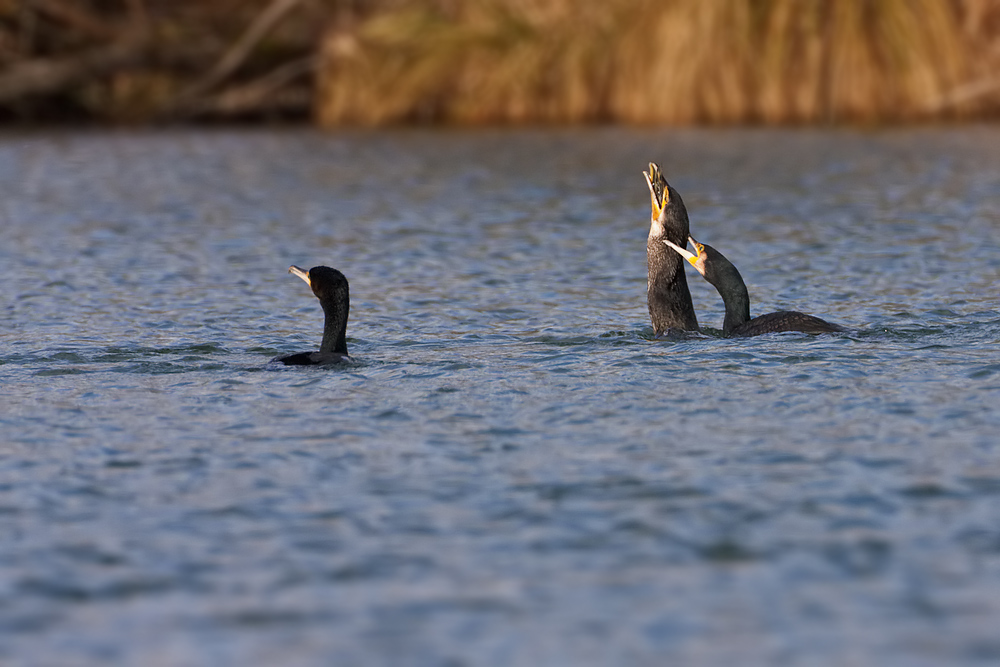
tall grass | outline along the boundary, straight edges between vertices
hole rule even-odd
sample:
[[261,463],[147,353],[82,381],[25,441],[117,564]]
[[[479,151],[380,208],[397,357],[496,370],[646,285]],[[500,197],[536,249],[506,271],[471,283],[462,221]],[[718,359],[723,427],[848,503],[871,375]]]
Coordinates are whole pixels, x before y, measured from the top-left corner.
[[755,122],[788,123],[827,121],[872,122],[995,114],[1000,105],[1000,42],[1000,0],[617,0],[486,0],[474,2],[396,0],[349,28],[333,28],[324,39],[316,113],[322,125],[377,124],[429,120],[458,123],[623,121],[637,123]]

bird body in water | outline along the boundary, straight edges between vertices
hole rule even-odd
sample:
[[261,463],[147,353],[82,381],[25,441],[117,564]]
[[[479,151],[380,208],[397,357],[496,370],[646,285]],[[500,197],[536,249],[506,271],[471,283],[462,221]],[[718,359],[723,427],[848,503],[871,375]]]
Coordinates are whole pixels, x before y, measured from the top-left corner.
[[793,331],[811,333],[826,333],[844,331],[843,327],[814,316],[795,311],[781,311],[770,313],[751,319],[749,294],[744,281],[735,266],[721,253],[712,247],[697,242],[689,235],[688,239],[697,252],[693,253],[666,239],[663,243],[691,263],[708,282],[715,286],[725,304],[725,314],[722,334],[727,337],[746,337],[776,332]]
[[298,353],[273,359],[287,365],[310,365],[329,364],[350,361],[346,343],[346,330],[349,311],[349,287],[347,279],[339,270],[324,266],[318,266],[306,271],[294,265],[289,268],[289,272],[303,279],[311,288],[314,294],[319,300],[325,315],[324,335],[319,351]]
[[687,211],[679,194],[666,181],[658,165],[649,163],[650,172],[643,172],[650,191],[652,207],[650,229],[647,241],[647,302],[654,334],[658,336],[670,329],[698,331],[698,324],[681,258],[662,243],[667,240],[680,245],[685,244],[689,234],[689,223]]

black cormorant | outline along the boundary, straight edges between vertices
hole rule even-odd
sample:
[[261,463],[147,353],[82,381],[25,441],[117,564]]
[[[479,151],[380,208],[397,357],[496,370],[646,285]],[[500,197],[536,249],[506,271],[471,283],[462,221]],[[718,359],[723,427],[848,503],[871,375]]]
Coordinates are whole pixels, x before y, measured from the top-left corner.
[[337,363],[351,360],[348,354],[346,342],[346,330],[349,311],[349,288],[347,279],[339,270],[324,266],[318,266],[306,271],[293,265],[288,270],[305,281],[319,300],[325,315],[324,333],[319,352],[303,352],[273,359],[288,365],[308,365]]
[[647,243],[647,267],[648,271],[647,302],[654,334],[658,336],[668,329],[698,331],[698,324],[681,259],[661,243],[667,239],[678,245],[685,244],[689,233],[689,223],[687,211],[679,194],[667,182],[657,164],[649,163],[650,173],[643,172],[650,190],[652,210],[650,228]]
[[704,278],[715,287],[724,301],[725,313],[723,336],[744,337],[776,332],[793,331],[811,333],[824,333],[844,331],[843,327],[797,311],[781,311],[770,313],[751,319],[749,295],[745,283],[735,266],[717,250],[687,237],[696,251],[696,255],[664,238],[664,243],[689,261]]

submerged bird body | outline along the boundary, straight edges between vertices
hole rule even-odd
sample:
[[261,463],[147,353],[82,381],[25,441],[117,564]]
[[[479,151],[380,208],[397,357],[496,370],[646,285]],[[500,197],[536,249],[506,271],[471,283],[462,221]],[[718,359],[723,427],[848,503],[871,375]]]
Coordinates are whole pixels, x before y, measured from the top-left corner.
[[647,303],[654,334],[659,335],[670,329],[698,331],[698,325],[681,258],[662,243],[668,240],[678,244],[685,244],[689,233],[689,222],[687,212],[681,197],[667,182],[656,163],[649,163],[650,171],[644,174],[650,190],[652,209],[649,235],[647,241]]
[[349,312],[349,286],[346,277],[338,270],[324,266],[318,266],[306,271],[296,266],[291,266],[288,271],[303,279],[311,288],[314,294],[319,300],[325,315],[324,334],[319,351],[298,353],[273,359],[287,365],[312,365],[338,363],[350,360],[346,343],[346,329]]
[[795,311],[777,311],[752,318],[741,325],[733,328],[726,336],[737,337],[751,337],[767,333],[782,332],[829,333],[844,331],[843,327],[829,322],[818,317]]
[[688,237],[697,254],[691,253],[682,247],[669,241],[664,241],[664,245],[673,249],[677,255],[686,258],[719,293],[725,304],[725,316],[722,335],[729,337],[745,337],[777,332],[792,331],[810,333],[826,333],[844,331],[843,327],[826,321],[820,318],[796,311],[781,311],[765,314],[751,319],[749,294],[744,281],[736,267],[721,253],[710,246],[696,242],[693,238]]

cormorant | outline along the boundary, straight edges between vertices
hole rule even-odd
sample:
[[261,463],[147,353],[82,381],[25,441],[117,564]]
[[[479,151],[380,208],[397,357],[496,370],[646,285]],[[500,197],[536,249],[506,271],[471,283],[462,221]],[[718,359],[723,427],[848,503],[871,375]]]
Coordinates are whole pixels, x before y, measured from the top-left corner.
[[813,316],[795,311],[781,311],[770,313],[751,319],[749,295],[744,281],[735,266],[717,250],[710,246],[699,243],[689,235],[688,239],[697,252],[694,254],[664,238],[664,243],[688,260],[703,277],[716,288],[725,303],[725,314],[722,334],[727,337],[746,337],[775,332],[792,331],[811,333],[824,333],[845,331],[843,327]]
[[647,242],[647,302],[654,334],[658,336],[668,329],[698,331],[698,325],[682,262],[678,256],[664,247],[663,241],[669,240],[677,244],[685,244],[689,233],[689,223],[687,211],[678,192],[667,183],[658,165],[649,163],[649,173],[643,172],[650,191],[652,207],[650,229]]
[[303,352],[273,359],[288,365],[308,365],[337,363],[352,360],[348,355],[346,340],[346,330],[349,311],[349,288],[347,279],[339,270],[324,266],[317,266],[307,271],[293,265],[289,268],[289,272],[303,279],[311,288],[314,294],[319,300],[325,315],[324,333],[319,352]]

